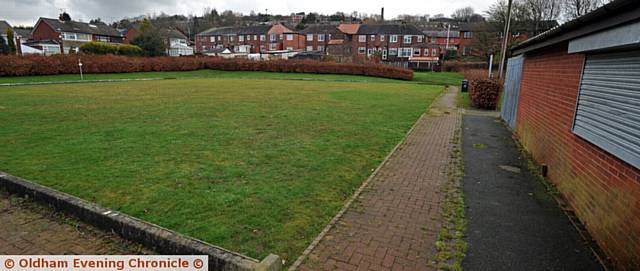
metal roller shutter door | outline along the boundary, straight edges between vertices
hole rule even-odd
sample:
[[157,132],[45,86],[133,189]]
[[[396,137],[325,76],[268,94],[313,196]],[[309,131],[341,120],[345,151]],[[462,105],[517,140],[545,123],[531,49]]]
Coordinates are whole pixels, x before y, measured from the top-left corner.
[[588,55],[585,62],[573,128],[574,133],[636,167],[640,167],[640,51],[613,53]]

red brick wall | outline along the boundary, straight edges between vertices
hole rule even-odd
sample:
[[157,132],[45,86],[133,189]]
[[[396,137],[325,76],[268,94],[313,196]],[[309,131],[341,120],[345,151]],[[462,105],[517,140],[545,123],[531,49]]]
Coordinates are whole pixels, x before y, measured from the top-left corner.
[[554,183],[603,250],[609,256],[616,267],[622,270],[640,270],[640,170],[624,162],[572,133],[572,124],[584,58],[583,54],[567,55],[567,44],[552,48],[548,48],[541,52],[526,55],[525,58],[517,118],[517,133],[522,143],[538,162],[548,165],[548,177]]

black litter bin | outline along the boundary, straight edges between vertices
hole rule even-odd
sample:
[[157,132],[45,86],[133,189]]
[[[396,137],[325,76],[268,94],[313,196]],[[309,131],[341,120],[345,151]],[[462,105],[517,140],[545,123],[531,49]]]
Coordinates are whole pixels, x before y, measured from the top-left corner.
[[462,80],[461,88],[461,92],[468,92],[468,88],[469,84],[468,80],[464,79],[465,80]]

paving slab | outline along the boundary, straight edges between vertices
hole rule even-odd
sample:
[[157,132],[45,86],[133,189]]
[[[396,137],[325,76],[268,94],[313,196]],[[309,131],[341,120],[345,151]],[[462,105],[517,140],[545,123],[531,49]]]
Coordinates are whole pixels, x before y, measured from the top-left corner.
[[8,194],[6,191],[0,190],[0,254],[5,255],[65,255],[69,254],[78,255],[117,255],[150,254],[154,253],[134,243],[129,242],[120,238],[116,234],[102,231],[57,212],[46,206]]
[[462,264],[463,270],[603,270],[567,216],[558,206],[555,200],[547,191],[539,179],[529,171],[528,162],[520,153],[509,131],[499,119],[489,114],[472,114],[463,116],[463,147],[465,171],[464,186],[466,213],[468,221],[466,237],[468,244],[467,255]]

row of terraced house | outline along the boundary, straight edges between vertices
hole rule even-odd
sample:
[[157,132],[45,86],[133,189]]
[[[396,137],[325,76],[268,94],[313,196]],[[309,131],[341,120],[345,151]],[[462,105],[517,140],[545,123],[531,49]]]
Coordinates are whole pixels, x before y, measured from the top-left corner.
[[[215,55],[231,54],[235,56],[241,55],[266,54],[273,52],[296,52],[313,53],[324,56],[331,56],[343,60],[348,59],[352,61],[370,59],[374,57],[386,62],[398,62],[429,66],[438,61],[446,49],[459,50],[470,42],[471,36],[457,31],[422,31],[414,25],[401,23],[389,24],[367,24],[311,25],[300,31],[295,31],[282,24],[277,23],[263,25],[240,27],[228,27],[212,28],[196,35],[196,50],[202,54]],[[443,32],[448,32],[449,37],[442,37]]]

